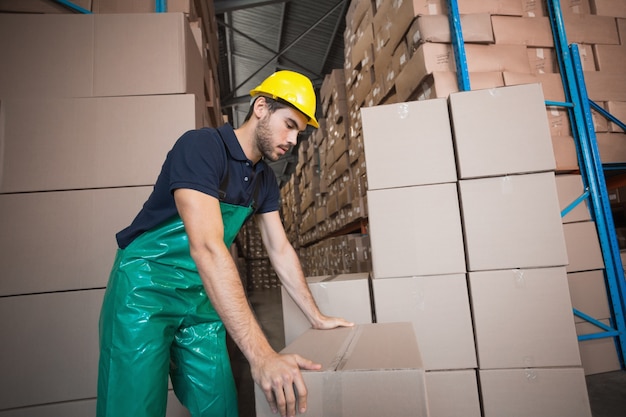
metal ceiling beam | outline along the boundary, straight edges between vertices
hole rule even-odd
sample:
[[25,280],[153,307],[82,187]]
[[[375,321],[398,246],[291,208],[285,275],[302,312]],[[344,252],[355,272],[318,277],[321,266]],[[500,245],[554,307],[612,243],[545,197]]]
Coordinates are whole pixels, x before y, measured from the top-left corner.
[[[223,26],[231,31],[230,33],[234,32],[237,33],[251,42],[271,53],[277,55],[281,55],[283,52],[278,52],[274,49],[267,46],[255,39],[234,27],[231,24],[217,20],[218,25]],[[290,59],[282,57],[283,59],[301,70],[302,70],[311,74],[314,74],[319,76],[319,72],[309,69]],[[238,54],[230,52],[234,57]],[[262,61],[258,61],[260,65]],[[246,59],[250,59],[248,56]],[[234,89],[231,91],[235,91]]]
[[228,12],[250,8],[258,7],[267,5],[279,3],[285,3],[291,0],[214,0],[213,2],[215,10],[215,14],[222,14]]
[[306,30],[295,39],[278,52],[266,62],[247,78],[236,87],[232,91],[226,98],[226,100],[232,97],[235,91],[236,91],[257,75],[260,71],[276,59],[281,56],[299,42],[303,38],[314,29],[323,21],[335,11],[343,2],[339,2],[334,6],[319,19]]

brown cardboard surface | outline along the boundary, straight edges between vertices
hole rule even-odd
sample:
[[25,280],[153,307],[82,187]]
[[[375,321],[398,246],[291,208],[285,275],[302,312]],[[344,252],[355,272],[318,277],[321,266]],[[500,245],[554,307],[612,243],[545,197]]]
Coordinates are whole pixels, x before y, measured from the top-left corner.
[[134,13],[130,14],[92,14],[88,15],[70,14],[39,15],[35,14],[0,14],[0,56],[4,57],[0,65],[0,72],[4,75],[0,81],[0,97],[79,97],[193,93],[204,98],[204,70],[201,56],[186,18],[182,13]]
[[[418,346],[410,323],[389,323],[385,324],[365,324],[350,328],[341,328],[330,330],[309,330],[284,349],[281,353],[296,353],[323,365],[321,371],[303,371],[302,375],[307,385],[308,397],[307,416],[320,417],[366,415],[381,415],[399,417],[405,417],[408,413],[420,417],[426,417],[427,413],[423,370]],[[255,385],[256,409],[257,417],[273,416],[260,389]]]
[[405,319],[412,323],[419,344],[425,370],[464,369],[475,368],[477,364],[466,279],[465,274],[375,279],[372,282],[377,323],[394,322]]
[[[619,102],[609,101],[607,104],[607,111],[623,123],[626,123],[626,102]],[[623,133],[624,130],[614,123],[610,121],[609,127],[609,131],[617,133]]]
[[3,130],[0,135],[4,150],[0,164],[0,193],[14,192],[79,189],[154,184],[166,154],[178,137],[186,131],[197,127],[201,120],[197,115],[199,104],[193,95],[161,95],[157,96],[139,96],[71,99],[67,98],[17,99],[1,100],[0,111],[3,116]]
[[3,361],[3,371],[0,377],[0,404],[5,408],[13,408],[95,397],[98,366],[98,320],[104,289],[0,298],[0,328],[20,343],[3,343],[0,349],[0,356],[12,359]]
[[459,13],[487,13],[499,15],[513,15],[518,16],[522,15],[522,6],[520,1],[514,0],[483,0],[479,2],[472,0],[458,0]]
[[[453,182],[457,179],[447,101],[440,99],[377,106],[361,109],[363,128],[363,135],[369,190],[417,185]],[[393,125],[393,134],[390,134],[390,125]]]
[[[370,297],[369,273],[353,273],[351,274],[327,275],[323,276],[307,277],[307,283],[315,301],[323,314],[330,316],[341,317],[358,324],[371,323],[373,319]],[[287,346],[308,329],[312,326],[284,288],[286,287],[281,287],[285,342]]]
[[484,411],[484,417],[525,417],[529,416],[538,417],[591,417],[591,412],[584,373],[582,368],[562,368],[534,369],[523,369],[479,370],[479,376],[482,402]]
[[481,415],[476,371],[472,369],[466,370],[428,371],[425,375],[428,405],[429,413],[429,417],[480,417]]
[[449,99],[458,169],[458,174],[460,179],[530,172],[549,171],[556,168],[552,149],[543,93],[540,84],[530,84],[483,90],[461,92],[451,94]]
[[[604,271],[602,268],[597,270],[587,271],[582,272],[568,273],[568,281],[572,306],[576,309],[587,315],[596,319],[605,319],[611,317],[611,315],[605,282]],[[575,315],[574,318],[577,323],[587,321]]]
[[94,96],[104,96],[193,93],[198,97],[204,97],[204,71],[201,57],[186,18],[182,13],[142,13],[138,14],[103,14],[94,16]]
[[469,271],[475,271],[499,269],[556,266],[566,265],[568,260],[561,220],[554,173],[540,173],[459,181],[459,185],[467,259]]
[[3,232],[0,236],[0,274],[4,277],[0,282],[0,296],[10,295],[104,287],[107,282],[117,247],[114,234],[130,223],[151,191],[151,187],[129,187],[124,188],[37,193],[9,194],[0,195],[0,225]]
[[603,163],[622,163],[626,161],[626,133],[616,133],[597,133],[596,136],[601,159]]
[[626,18],[626,0],[590,0],[592,12],[597,15],[615,17]]
[[579,170],[578,162],[578,158],[573,137],[569,136],[552,136],[552,142],[556,163],[556,170],[565,172]]
[[[435,71],[447,71],[454,72],[456,69],[452,46],[448,44],[432,43],[424,43],[417,48],[396,79],[395,83],[399,102],[405,101],[427,75]],[[525,45],[494,45],[466,44],[465,48],[468,72],[496,72],[509,71],[523,73],[530,73],[531,71]]]
[[373,278],[453,274],[465,272],[465,259],[456,185],[451,183],[368,191],[369,225],[372,249]]
[[[620,370],[621,366],[616,348],[614,338],[610,337],[606,338],[602,338],[579,341],[579,347],[581,355],[582,364],[586,375],[589,375]],[[588,322],[576,323],[577,335],[587,335],[602,332],[603,330]],[[610,326],[608,318],[599,321],[608,326]]]
[[552,137],[557,136],[572,136],[571,124],[569,114],[567,109],[562,107],[554,106],[546,106],[546,113],[548,117],[548,121],[550,129],[550,134]]
[[[151,0],[93,0],[93,13],[144,13],[155,12],[155,1]],[[190,13],[193,9],[192,0],[168,0],[165,2],[167,12],[179,12]]]
[[470,299],[473,317],[479,368],[486,369],[527,368],[567,366],[581,366],[565,267],[548,268],[471,272],[469,274]]
[[608,101],[626,101],[626,85],[624,71],[613,72],[601,71],[585,71],[584,75],[588,96],[592,100],[597,102]]
[[558,72],[558,64],[556,56],[556,52],[554,48],[546,48],[528,47],[527,50],[530,62],[531,70],[532,74],[547,73],[553,73]]
[[568,272],[584,271],[604,268],[604,262],[600,246],[598,234],[594,221],[583,221],[585,222],[568,223],[563,225],[563,228],[568,255],[569,263],[566,268]]
[[[440,14],[438,15],[428,15],[418,16],[413,22],[407,33],[407,40],[411,46],[416,46],[422,42],[427,42],[450,43],[450,24],[447,15]],[[460,23],[462,31],[463,41],[469,43],[494,43],[494,38],[490,16],[488,13],[477,13],[475,14],[466,14],[460,15]]]
[[616,21],[615,17],[601,16],[587,14],[567,13],[563,15],[563,21],[567,35],[568,43],[599,44],[610,44],[615,45],[620,44]]
[[520,44],[532,47],[545,47],[549,48],[554,46],[554,40],[551,29],[550,21],[548,17],[523,17],[501,16],[491,16],[495,41],[498,44]]
[[503,76],[506,87],[515,85],[539,83],[542,87],[542,89],[545,100],[564,102],[565,98],[561,76],[557,73],[545,73],[531,74],[508,72],[504,72]]
[[35,97],[46,96],[77,97],[93,95],[93,40],[94,34],[93,15],[63,14],[0,14],[0,74],[0,96],[4,99],[11,97]]
[[[68,13],[68,8],[65,6],[59,3],[46,0],[30,0],[26,1],[22,0],[0,0],[0,12],[25,13]],[[74,0],[72,3],[86,10],[91,10],[92,4],[92,0]]]
[[[555,180],[556,178],[557,191],[561,213],[584,193],[584,188],[581,175],[577,174],[564,174],[560,175],[556,175]],[[562,217],[562,222],[567,223],[591,220],[591,217],[589,209],[589,199],[585,199],[571,209],[565,217]]]
[[[451,93],[459,92],[457,72],[435,71],[425,78],[414,93],[410,97],[410,99],[415,98],[418,100],[427,100],[435,98],[448,98]],[[473,72],[469,74],[470,85],[472,90],[476,90],[492,88],[503,87],[504,83],[501,72]]]

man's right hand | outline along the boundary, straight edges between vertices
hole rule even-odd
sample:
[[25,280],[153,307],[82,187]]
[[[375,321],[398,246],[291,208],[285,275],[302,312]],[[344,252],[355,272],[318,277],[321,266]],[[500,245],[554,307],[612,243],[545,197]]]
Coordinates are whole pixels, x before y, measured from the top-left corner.
[[273,413],[279,412],[282,417],[294,417],[296,412],[305,413],[307,404],[307,390],[300,370],[321,370],[321,365],[295,354],[284,355],[273,352],[272,354],[251,363],[251,373],[256,384],[260,386]]

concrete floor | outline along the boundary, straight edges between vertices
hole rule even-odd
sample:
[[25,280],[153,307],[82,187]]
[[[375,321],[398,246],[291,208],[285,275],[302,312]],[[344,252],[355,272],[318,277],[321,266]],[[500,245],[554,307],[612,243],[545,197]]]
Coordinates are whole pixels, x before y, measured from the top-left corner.
[[[619,371],[587,376],[587,384],[593,417],[626,417],[626,370]],[[254,291],[249,294],[250,302],[264,331],[268,337],[270,344],[277,350],[284,348],[284,334],[282,318],[281,292],[279,287],[271,290]],[[255,417],[254,394],[254,384],[250,376],[250,371],[247,361],[236,348],[232,346],[231,353],[233,371],[239,392],[240,417]]]

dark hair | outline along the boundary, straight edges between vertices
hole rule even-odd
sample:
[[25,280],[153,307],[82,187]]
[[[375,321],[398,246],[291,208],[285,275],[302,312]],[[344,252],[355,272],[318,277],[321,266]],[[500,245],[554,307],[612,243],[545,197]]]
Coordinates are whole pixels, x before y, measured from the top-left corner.
[[256,96],[252,101],[250,107],[246,116],[244,120],[244,123],[250,119],[252,115],[255,101],[260,97],[264,97],[267,105],[268,110],[270,114],[280,109],[289,107],[293,108],[297,110],[294,106],[284,101],[279,99],[275,99],[265,96]]

